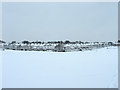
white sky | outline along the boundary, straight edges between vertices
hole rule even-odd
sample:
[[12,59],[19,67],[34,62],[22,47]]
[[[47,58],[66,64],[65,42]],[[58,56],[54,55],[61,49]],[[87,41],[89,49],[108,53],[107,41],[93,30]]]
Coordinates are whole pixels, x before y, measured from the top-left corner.
[[2,7],[3,13],[3,40],[8,41],[16,40],[19,41],[27,40],[34,41],[39,40],[43,41],[56,40],[73,40],[92,41],[116,41],[118,37],[118,3],[112,2],[75,2],[70,2],[72,3],[67,2],[57,3],[53,2],[49,3],[42,3],[42,2],[32,3],[26,2],[28,3],[18,3],[12,2],[14,3],[3,3],[3,9]]

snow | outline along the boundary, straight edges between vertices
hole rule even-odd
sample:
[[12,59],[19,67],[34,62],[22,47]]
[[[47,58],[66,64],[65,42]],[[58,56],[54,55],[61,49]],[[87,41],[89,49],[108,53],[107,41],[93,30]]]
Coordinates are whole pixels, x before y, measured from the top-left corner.
[[2,89],[2,51],[1,53],[2,49],[0,47],[0,90]]
[[2,87],[5,88],[117,88],[118,86],[118,48],[116,47],[111,47],[107,48],[95,49],[91,51],[66,52],[52,52],[32,51],[16,51],[8,50],[2,51],[2,57],[3,73],[2,71],[3,76]]

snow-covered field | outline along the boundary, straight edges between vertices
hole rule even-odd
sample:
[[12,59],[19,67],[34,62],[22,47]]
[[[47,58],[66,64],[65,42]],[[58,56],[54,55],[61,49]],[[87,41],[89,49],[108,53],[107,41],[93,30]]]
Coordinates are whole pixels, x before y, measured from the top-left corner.
[[32,51],[16,51],[8,50],[2,51],[2,55],[3,75],[3,88],[117,88],[118,86],[118,51],[117,47],[110,47],[107,49],[108,48],[95,49],[91,51],[73,52],[52,52]]
[[2,53],[0,48],[0,90],[2,89]]

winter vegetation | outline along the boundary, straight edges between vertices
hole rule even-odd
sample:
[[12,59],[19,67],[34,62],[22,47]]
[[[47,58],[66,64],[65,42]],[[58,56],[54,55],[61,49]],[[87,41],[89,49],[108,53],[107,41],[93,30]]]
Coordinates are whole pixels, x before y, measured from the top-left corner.
[[120,40],[117,41],[119,42],[88,42],[76,41],[72,42],[68,40],[64,41],[51,41],[45,42],[37,41],[33,42],[27,41],[18,42],[14,41],[8,43],[4,41],[0,40],[0,48],[4,50],[8,50],[7,49],[11,50],[15,50],[28,51],[47,51],[62,52],[67,52],[78,51],[91,50],[93,49],[106,47],[113,46],[120,46]]
[[90,50],[98,48],[113,46],[120,46],[120,40],[117,41],[119,42],[86,42],[78,41],[72,42],[68,40],[64,41],[53,41],[43,42],[39,41],[33,42],[26,41],[18,42],[14,41],[7,43],[4,41],[0,40],[0,48],[4,50],[8,50],[7,49],[11,50],[15,50],[28,51],[49,51],[60,52],[64,52],[79,51]]
[[[31,42],[27,41],[19,42],[13,41],[8,43],[4,41],[0,41],[0,47],[2,51],[3,75],[2,87],[5,88],[118,88],[118,47],[116,46],[120,46],[120,39],[116,42],[85,42],[77,41],[73,42],[66,40],[68,41],[42,42],[37,41],[35,42]],[[35,52],[38,51],[40,52]]]

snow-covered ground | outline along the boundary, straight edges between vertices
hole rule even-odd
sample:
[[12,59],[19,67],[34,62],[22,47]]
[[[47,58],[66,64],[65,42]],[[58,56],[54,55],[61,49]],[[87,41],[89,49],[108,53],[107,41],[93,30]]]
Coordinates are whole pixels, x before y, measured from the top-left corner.
[[0,90],[2,89],[2,53],[1,50],[3,49],[0,49]]
[[95,49],[91,51],[67,52],[52,52],[32,51],[16,51],[8,50],[2,51],[2,55],[3,75],[3,88],[117,88],[118,86],[118,51],[117,47],[111,47],[107,48]]

